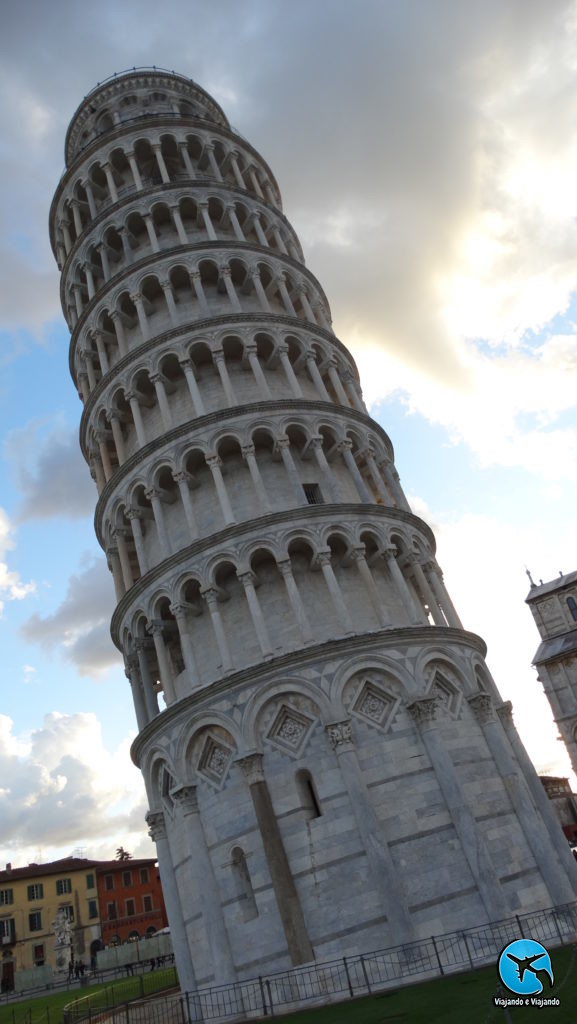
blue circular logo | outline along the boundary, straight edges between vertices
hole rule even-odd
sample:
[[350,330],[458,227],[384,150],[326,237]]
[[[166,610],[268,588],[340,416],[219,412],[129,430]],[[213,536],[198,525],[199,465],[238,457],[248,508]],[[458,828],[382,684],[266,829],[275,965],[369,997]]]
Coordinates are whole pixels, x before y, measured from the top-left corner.
[[537,995],[543,992],[543,985],[539,976],[542,971],[546,973],[552,986],[554,982],[553,972],[550,957],[545,947],[536,941],[528,939],[519,939],[508,944],[501,953],[498,964],[499,975],[503,983],[509,990],[518,995]]

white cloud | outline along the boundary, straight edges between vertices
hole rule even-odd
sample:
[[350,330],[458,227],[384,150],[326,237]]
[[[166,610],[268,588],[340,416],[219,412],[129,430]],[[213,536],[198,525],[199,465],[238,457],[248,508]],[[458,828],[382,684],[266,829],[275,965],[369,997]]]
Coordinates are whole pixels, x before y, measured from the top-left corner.
[[25,736],[14,735],[11,720],[0,714],[0,776],[3,782],[0,792],[0,815],[2,819],[1,856],[13,862],[15,852],[26,862],[41,845],[43,857],[68,854],[73,846],[88,846],[101,850],[104,857],[112,856],[117,845],[129,847],[145,841],[145,822],[134,810],[143,810],[143,786],[140,774],[130,763],[127,749],[132,737],[127,737],[116,751],[108,751],[103,742],[100,724],[93,714],[64,714],[53,712],[45,716],[42,727]]
[[4,445],[5,452],[14,465],[17,484],[23,498],[18,514],[19,521],[65,517],[75,519],[92,516],[97,493],[80,450],[77,432],[60,425],[49,425],[47,421],[33,420],[21,428],[10,433]]
[[75,665],[81,675],[100,676],[110,668],[121,663],[121,656],[112,643],[109,632],[109,623],[114,604],[114,594],[109,572],[104,559],[92,559],[85,570],[70,577],[66,597],[53,614],[45,616],[34,614],[22,626],[22,635],[27,641],[39,644],[49,650],[58,650],[60,654]]
[[36,584],[32,581],[26,583],[22,581],[18,572],[9,568],[6,559],[8,551],[12,550],[15,546],[14,532],[7,514],[4,509],[0,508],[0,616],[4,607],[4,601],[21,600],[36,590]]

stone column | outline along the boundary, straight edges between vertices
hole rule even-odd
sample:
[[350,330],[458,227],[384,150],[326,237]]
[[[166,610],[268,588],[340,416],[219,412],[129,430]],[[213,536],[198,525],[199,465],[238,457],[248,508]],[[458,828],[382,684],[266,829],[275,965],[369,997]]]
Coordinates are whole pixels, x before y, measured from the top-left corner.
[[360,389],[357,381],[353,374],[350,372],[343,375],[343,383],[352,403],[353,407],[359,411],[366,414],[367,410],[365,405],[360,395]]
[[218,984],[233,984],[236,980],[236,973],[228,934],[222,909],[221,898],[206,840],[198,805],[196,786],[185,785],[174,789],[170,792],[181,812],[190,856],[187,860],[188,869],[191,877],[187,886],[200,906],[202,915],[202,932],[206,942],[209,962],[218,966]]
[[168,707],[176,701],[176,696],[172,671],[165,646],[163,633],[164,627],[162,623],[154,620],[148,627],[148,630],[152,636],[156,653],[158,663],[160,678],[164,694],[165,702]]
[[370,568],[366,560],[364,546],[354,547],[352,553],[352,557],[366,586],[368,592],[379,623],[381,627],[392,625],[387,619],[375,581]]
[[186,141],[180,141],[178,145],[183,163],[186,170],[192,180],[195,180],[195,171],[188,152]]
[[221,660],[223,672],[230,672],[233,667],[232,659],[222,621],[217,605],[217,594],[215,589],[209,587],[200,591],[207,604]]
[[142,336],[145,341],[149,339],[149,330],[147,316],[144,307],[142,294],[138,293],[130,294],[131,301],[134,303],[136,309],[140,328]]
[[150,838],[156,843],[163,895],[171,930],[181,991],[185,993],[196,994],[197,988],[196,979],[183,918],[179,892],[166,831],[164,814],[160,811],[149,811],[146,816]]
[[175,301],[170,282],[167,278],[159,281],[161,287],[164,295],[168,310],[170,320],[172,325],[176,326],[178,322],[178,315]]
[[255,577],[251,570],[236,574],[243,587],[249,608],[251,617],[261,651],[262,655],[265,657],[272,655],[272,648],[265,621],[256,592],[254,584]]
[[289,253],[278,227],[276,224],[273,224],[272,229],[276,245],[282,254],[289,255]]
[[163,183],[170,183],[170,178],[161,149],[160,143],[153,143],[151,147],[153,151],[161,177]]
[[189,241],[182,219],[178,205],[174,204],[170,206],[170,212],[181,244],[187,245]]
[[160,492],[153,488],[145,492],[145,496],[151,503],[158,536],[163,557],[168,558],[171,553],[170,541],[166,527],[161,500]]
[[147,443],[144,424],[137,394],[135,391],[126,391],[125,396],[129,403],[139,444],[142,448]]
[[126,544],[126,536],[127,528],[121,527],[117,527],[114,531],[114,536],[117,542],[120,562],[124,584],[127,591],[133,586],[134,582],[128,550]]
[[429,562],[425,567],[425,571],[429,580],[432,589],[441,607],[450,626],[461,629],[463,628],[461,621],[456,611],[444,584],[442,574],[437,565],[433,562]]
[[257,297],[264,312],[271,312],[271,308],[269,303],[268,298],[262,283],[258,267],[254,267],[250,269],[250,273]]
[[121,600],[126,591],[122,573],[118,550],[114,546],[109,546],[107,550],[107,565],[112,575],[114,584],[115,594],[117,602]]
[[412,512],[400,485],[399,477],[393,465],[387,460],[380,460],[379,465],[382,470],[387,486],[397,506],[405,511]]
[[89,263],[85,263],[83,268],[86,276],[86,281],[88,293],[89,301],[93,299],[95,295],[95,286],[93,273],[92,268]]
[[109,416],[114,443],[116,449],[119,465],[121,465],[126,461],[126,457],[120,421],[119,413],[114,409],[110,411]]
[[438,603],[420,564],[414,556],[410,555],[407,560],[414,577],[421,591],[423,598],[428,606],[435,625],[444,626],[447,624],[441,608]]
[[286,435],[278,438],[275,442],[275,450],[279,451],[293,488],[297,506],[301,506],[307,504],[306,498],[290,449],[290,440]]
[[274,283],[277,287],[282,299],[285,309],[289,316],[297,317],[296,311],[289,294],[286,284],[284,274],[280,273],[274,280]]
[[260,220],[260,215],[258,211],[253,211],[251,218],[254,224],[255,230],[257,237],[258,241],[262,247],[268,248],[269,244],[264,233]]
[[270,400],[272,397],[268,383],[263,371],[258,357],[256,344],[253,345],[249,344],[244,347],[244,353],[248,360],[256,382],[260,397],[265,400]]
[[304,285],[298,285],[298,291],[305,314],[307,320],[311,323],[316,324],[316,320],[307,295],[306,289]]
[[395,945],[412,941],[415,936],[407,905],[402,879],[396,868],[389,848],[382,834],[382,828],[372,803],[354,745],[351,722],[347,720],[326,725],[326,730],[330,744],[337,758],[370,869],[370,880],[380,895],[392,933]]
[[224,282],[225,286],[232,308],[236,312],[241,313],[243,312],[231,275],[231,269],[227,266],[221,266],[219,269],[220,275]]
[[152,251],[155,252],[160,252],[160,247],[153,220],[150,213],[144,213],[143,218],[147,231]]
[[277,562],[278,569],[283,578],[290,604],[300,630],[302,639],[304,644],[308,644],[314,642],[314,638],[310,628],[309,617],[303,604],[298,587],[293,575],[290,557]]
[[106,480],[108,482],[112,475],[112,469],[107,444],[107,433],[101,430],[97,432],[97,437],[102,465]]
[[114,325],[118,346],[121,356],[127,355],[128,351],[128,346],[124,330],[124,326],[121,313],[116,310],[111,310],[110,315]]
[[246,238],[238,220],[234,204],[230,203],[226,207],[230,223],[238,241],[246,242]]
[[76,232],[78,241],[82,233],[83,229],[82,221],[80,215],[78,200],[74,199],[71,202],[71,206],[72,208],[74,225]]
[[235,522],[234,516],[226,488],[221,470],[222,462],[220,458],[217,454],[206,456],[206,462],[209,467],[212,474],[225,524],[229,525]]
[[416,625],[422,624],[424,617],[424,613],[419,614],[411,593],[407,585],[402,572],[398,565],[394,548],[390,547],[383,552],[386,560],[387,567],[403,603],[411,624]]
[[80,370],[77,375],[78,379],[79,389],[79,393],[83,402],[86,403],[88,400],[90,393],[88,378],[88,374]]
[[93,338],[97,349],[100,362],[102,375],[106,374],[110,368],[102,331],[98,329],[94,329],[87,332],[89,336]]
[[189,475],[185,472],[175,472],[172,475],[179,488],[180,493],[191,538],[193,540],[198,537],[198,530],[189,488]]
[[189,390],[193,407],[194,416],[200,416],[205,415],[205,411],[202,398],[194,372],[192,361],[188,358],[181,358],[179,361],[182,367]]
[[342,501],[342,496],[337,482],[326,458],[323,448],[323,440],[322,436],[318,435],[311,438],[310,443],[314,453],[327,493],[335,504]]
[[463,792],[457,770],[438,731],[436,722],[437,702],[435,698],[421,698],[407,707],[417,726],[434,771],[462,849],[490,921],[497,921],[508,916],[513,908],[509,906],[482,836]]
[[512,703],[507,701],[495,708],[514,756],[522,771],[534,802],[545,823],[552,843],[562,865],[570,880],[573,890],[577,895],[577,863],[573,857],[559,821],[554,811],[550,800],[546,793],[542,783],[513,723],[512,710]]
[[258,463],[255,454],[255,447],[252,443],[242,447],[241,452],[248,466],[259,504],[259,510],[261,514],[266,514],[270,512],[271,508],[268,496],[258,467]]
[[140,191],[143,187],[139,169],[135,157],[134,150],[128,150],[125,154],[129,163],[135,188]]
[[118,195],[115,184],[110,163],[106,163],[101,166],[105,174],[110,197],[113,203],[118,202]]
[[377,489],[377,491],[384,505],[389,505],[390,498],[380,473],[374,457],[374,454],[370,448],[366,448],[361,454],[364,455],[367,466]]
[[349,635],[355,631],[347,608],[344,601],[340,587],[331,565],[331,555],[330,551],[319,551],[316,559],[319,564],[341,627],[344,631],[345,635]]
[[99,495],[101,494],[106,484],[106,480],[100,459],[95,449],[90,456],[90,467],[93,472]]
[[513,759],[510,746],[503,732],[501,724],[495,716],[491,697],[485,693],[480,693],[468,698],[468,702],[480,726],[511,803],[512,809],[517,816],[540,873],[549,891],[553,905],[561,905],[574,900],[575,893],[560,863],[545,826],[529,794],[524,780],[518,771]]
[[217,236],[209,213],[208,202],[206,201],[200,201],[198,205],[207,234],[210,241],[217,241]]
[[170,407],[166,393],[165,382],[165,378],[161,372],[150,374],[150,381],[154,386],[161,414],[164,429],[169,431],[172,427],[172,419]]
[[237,186],[242,190],[246,190],[246,186],[238,165],[238,151],[232,151],[230,155],[230,163],[233,169],[233,172]]
[[107,283],[110,279],[111,273],[107,247],[105,243],[96,244],[96,249],[100,255],[104,279]]
[[145,705],[149,721],[156,717],[159,713],[158,701],[153,679],[151,675],[146,650],[154,641],[144,638],[136,640],[135,645],[138,662],[143,689]]
[[277,349],[280,361],[292,392],[295,397],[301,399],[303,398],[303,393],[299,382],[296,376],[293,368],[288,357],[288,345],[280,344]]
[[305,919],[273,806],[269,790],[264,775],[262,753],[252,753],[237,760],[249,787],[261,837],[264,851],[291,960],[294,966],[314,960],[314,951],[308,935]]
[[143,515],[142,510],[133,508],[126,509],[126,516],[130,522],[140,570],[141,576],[145,575],[148,570],[148,564],[145,550],[141,519]]
[[208,155],[209,163],[215,177],[218,181],[222,182],[222,176],[214,154],[214,146],[211,144],[206,144],[204,148]]
[[90,217],[92,219],[96,218],[97,214],[97,210],[92,185],[88,179],[82,179],[82,184],[86,193]]
[[149,720],[144,701],[142,689],[138,671],[138,659],[136,655],[128,655],[125,659],[125,674],[129,681],[134,702],[137,721],[139,732],[147,725]]
[[328,360],[328,374],[336,394],[338,401],[347,408],[350,408],[350,401],[345,391],[338,373],[336,359],[332,358]]
[[175,604],[170,606],[170,611],[174,615],[178,629],[182,653],[186,671],[192,688],[198,687],[200,679],[193,648],[192,639],[189,630],[187,616],[187,607],[183,604]]
[[194,271],[190,271],[190,275],[194,291],[196,295],[201,313],[202,317],[208,317],[210,313],[209,307],[203,287],[200,272],[192,270]]
[[229,407],[232,407],[238,404],[227,369],[224,354],[222,350],[216,350],[213,354],[213,358],[222,384]]
[[353,478],[360,500],[365,503],[372,503],[372,497],[363,479],[352,451],[352,441],[347,439],[337,443],[338,450],[341,454],[350,473]]
[[264,196],[256,175],[254,168],[251,166],[248,170],[249,177],[254,191],[259,198],[264,199]]
[[322,380],[314,355],[310,352],[306,357],[306,364],[310,377],[318,392],[321,400],[328,402],[331,401],[330,397]]

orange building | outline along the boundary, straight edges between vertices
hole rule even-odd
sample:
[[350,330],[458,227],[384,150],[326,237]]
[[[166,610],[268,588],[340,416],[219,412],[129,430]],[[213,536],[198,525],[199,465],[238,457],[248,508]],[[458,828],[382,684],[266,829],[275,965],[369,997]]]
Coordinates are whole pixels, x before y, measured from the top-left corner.
[[157,864],[154,859],[131,859],[100,862],[96,868],[97,894],[100,916],[102,944],[106,946],[146,937],[168,925]]

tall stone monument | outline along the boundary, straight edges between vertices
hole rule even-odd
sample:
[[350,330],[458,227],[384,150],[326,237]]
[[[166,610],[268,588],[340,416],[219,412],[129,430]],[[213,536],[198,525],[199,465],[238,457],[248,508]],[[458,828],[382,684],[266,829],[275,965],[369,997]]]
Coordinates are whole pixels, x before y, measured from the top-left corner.
[[557,579],[536,585],[529,575],[531,586],[526,601],[530,608],[542,641],[533,659],[540,680],[551,707],[554,719],[569,754],[573,771],[577,773],[577,572],[566,574],[560,573]]
[[66,167],[50,211],[51,238],[61,271],[61,302],[71,332],[70,370],[84,405],[79,438],[98,490],[95,525],[117,589],[111,637],[123,653],[139,726],[132,756],[143,772],[182,987],[233,980],[288,966],[375,949],[575,899],[576,871],[553,813],[539,805],[540,785],[484,662],[485,644],[463,628],[443,583],[430,527],[412,513],[400,485],[388,435],[366,412],[352,355],[334,333],[323,288],[306,267],[298,238],[284,214],[277,182],[263,158],[230,124],[217,103],[193,81],[171,72],[142,68],[97,84],[74,113],[65,141]]

